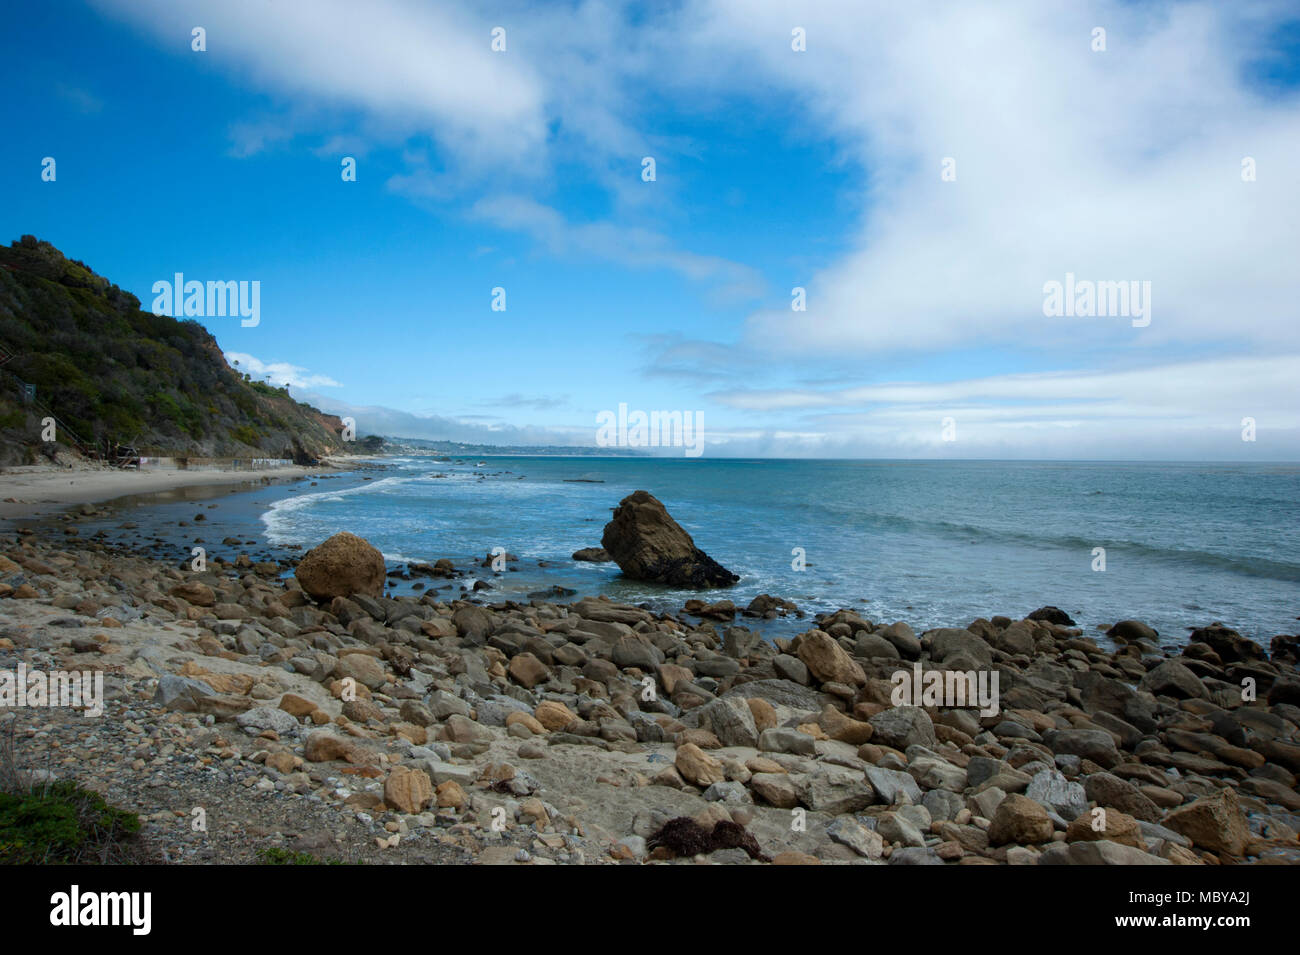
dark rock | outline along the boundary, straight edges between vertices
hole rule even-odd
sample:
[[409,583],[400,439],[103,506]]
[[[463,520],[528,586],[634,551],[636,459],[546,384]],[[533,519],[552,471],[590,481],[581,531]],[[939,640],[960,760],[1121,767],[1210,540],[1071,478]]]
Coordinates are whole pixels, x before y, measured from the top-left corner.
[[1135,620],[1121,620],[1112,626],[1106,631],[1106,635],[1113,639],[1126,642],[1137,640],[1146,640],[1155,644],[1158,640],[1158,631],[1143,622]]
[[1189,636],[1189,642],[1197,642],[1209,644],[1225,663],[1240,662],[1265,659],[1265,652],[1260,645],[1242,636],[1236,631],[1216,622],[1207,627],[1194,630]]
[[627,577],[675,586],[701,589],[730,586],[739,580],[738,576],[720,565],[697,547],[691,537],[668,513],[663,504],[646,491],[638,490],[621,501],[603,532],[602,545]]
[[1077,626],[1076,622],[1072,619],[1065,612],[1054,606],[1049,605],[1039,608],[1028,615],[1027,619],[1040,621],[1065,626]]

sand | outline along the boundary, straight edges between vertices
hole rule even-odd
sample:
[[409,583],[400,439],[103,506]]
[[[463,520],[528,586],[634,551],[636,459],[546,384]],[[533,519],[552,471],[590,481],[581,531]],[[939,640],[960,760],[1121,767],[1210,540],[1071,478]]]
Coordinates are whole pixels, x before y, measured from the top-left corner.
[[131,495],[155,493],[190,487],[234,485],[262,485],[268,480],[277,483],[350,468],[356,464],[352,459],[328,459],[315,467],[293,466],[261,470],[188,469],[128,470],[89,465],[66,468],[47,465],[26,466],[0,469],[0,521],[41,517],[79,504],[96,504]]

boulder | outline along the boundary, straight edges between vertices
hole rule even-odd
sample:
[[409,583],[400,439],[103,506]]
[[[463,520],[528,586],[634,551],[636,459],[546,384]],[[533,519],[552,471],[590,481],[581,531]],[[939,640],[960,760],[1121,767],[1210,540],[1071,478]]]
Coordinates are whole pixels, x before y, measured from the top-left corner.
[[1076,626],[1076,622],[1065,612],[1054,606],[1049,605],[1039,608],[1028,615],[1027,619],[1045,622],[1047,623],[1070,627]]
[[739,746],[758,748],[759,732],[748,701],[738,697],[713,700],[697,710],[702,728],[711,729],[723,746]]
[[327,601],[337,597],[350,597],[357,594],[373,597],[382,596],[386,570],[382,554],[361,537],[342,531],[306,553],[295,570],[295,575],[303,591],[318,601]]
[[1109,773],[1093,773],[1084,779],[1085,797],[1099,806],[1116,809],[1139,820],[1156,823],[1161,819],[1162,813],[1158,806],[1132,783]]
[[959,628],[940,628],[924,634],[924,641],[928,644],[933,661],[946,663],[948,668],[981,669],[992,665],[992,651],[988,643],[966,630]]
[[725,781],[725,773],[721,763],[691,742],[677,748],[674,766],[683,779],[704,789],[713,784]]
[[802,635],[799,640],[798,657],[816,679],[824,683],[838,683],[850,686],[860,686],[866,683],[866,675],[862,669],[834,638],[823,631],[814,629]]
[[601,544],[627,577],[675,586],[699,589],[730,586],[739,580],[738,576],[720,565],[697,547],[690,535],[670,516],[662,503],[646,491],[638,490],[621,501],[603,532]]
[[1045,742],[1056,755],[1075,755],[1093,762],[1104,768],[1113,767],[1121,761],[1113,735],[1105,731],[1088,729],[1053,730],[1045,735]]
[[1067,820],[1077,818],[1088,810],[1088,801],[1083,785],[1070,781],[1056,769],[1045,769],[1035,774],[1026,789],[1025,796],[1038,802]]
[[1200,680],[1189,668],[1177,660],[1168,659],[1153,668],[1141,679],[1140,686],[1156,695],[1164,695],[1180,699],[1209,699],[1209,694]]
[[1119,621],[1105,632],[1108,637],[1121,642],[1128,642],[1138,640],[1144,640],[1157,645],[1159,637],[1158,631],[1143,622],[1129,619]]
[[384,802],[398,812],[409,814],[417,813],[434,800],[434,789],[429,775],[422,770],[396,766],[385,781],[384,790]]
[[1266,656],[1264,649],[1258,644],[1242,636],[1238,632],[1219,623],[1214,623],[1207,627],[1194,630],[1188,637],[1189,643],[1204,643],[1209,645],[1225,663],[1264,660]]
[[1135,865],[1170,865],[1169,860],[1150,854],[1131,846],[1124,845],[1108,840],[1098,840],[1055,845],[1045,851],[1039,861],[1039,865],[1085,865],[1089,866],[1112,865],[1130,866]]
[[184,600],[191,604],[201,607],[213,607],[216,603],[216,596],[212,588],[198,581],[191,581],[176,585],[169,591],[170,595]]
[[1147,847],[1143,839],[1138,820],[1120,811],[1113,809],[1104,809],[1104,816],[1100,811],[1094,816],[1093,811],[1085,811],[1073,819],[1067,830],[1066,841],[1071,843],[1107,840],[1122,845],[1130,846],[1145,851]]
[[905,750],[915,743],[932,749],[937,743],[932,720],[923,708],[912,706],[901,706],[882,711],[870,718],[869,723],[873,728],[873,741],[900,750]]
[[159,680],[153,702],[162,704],[167,709],[187,711],[196,711],[199,707],[198,700],[213,696],[215,691],[206,683],[199,680],[165,673]]
[[799,804],[799,791],[791,777],[784,773],[755,773],[748,782],[754,794],[768,804],[781,809],[792,809]]
[[572,554],[572,559],[576,561],[587,562],[595,562],[600,563],[611,562],[613,558],[604,548],[597,548],[593,547],[580,549]]
[[262,731],[271,730],[282,736],[296,732],[299,724],[295,718],[283,710],[268,706],[259,706],[251,709],[236,716],[235,721],[241,728]]
[[381,662],[368,654],[358,653],[351,653],[339,658],[334,670],[334,676],[340,679],[350,678],[372,690],[378,688],[387,681],[387,674]]
[[1232,856],[1242,856],[1251,840],[1249,826],[1233,789],[1222,789],[1212,795],[1203,797],[1168,814],[1162,825],[1187,837],[1198,847]]
[[1039,803],[1027,797],[1012,793],[1000,802],[994,814],[988,833],[990,845],[1031,844],[1046,842],[1052,838],[1054,827],[1046,809]]

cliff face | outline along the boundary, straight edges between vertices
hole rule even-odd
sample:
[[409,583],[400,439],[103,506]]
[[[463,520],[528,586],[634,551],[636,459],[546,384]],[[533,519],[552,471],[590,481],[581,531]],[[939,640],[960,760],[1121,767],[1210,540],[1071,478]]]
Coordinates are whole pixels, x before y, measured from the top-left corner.
[[[145,453],[180,456],[310,458],[343,450],[341,419],[294,400],[286,390],[247,379],[228,365],[212,335],[197,322],[143,312],[138,299],[48,244],[27,235],[7,248],[0,247],[0,441],[0,464],[31,463],[54,449],[40,440],[40,420],[51,412],[59,421],[59,445],[63,449],[117,442],[132,444]],[[24,401],[20,381],[35,386],[35,402]]]

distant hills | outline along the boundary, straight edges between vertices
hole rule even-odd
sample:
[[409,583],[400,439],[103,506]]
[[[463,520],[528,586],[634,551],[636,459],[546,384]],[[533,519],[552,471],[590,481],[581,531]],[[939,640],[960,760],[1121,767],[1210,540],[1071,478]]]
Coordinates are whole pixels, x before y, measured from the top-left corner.
[[41,440],[41,419],[56,417],[59,447],[83,452],[112,443],[132,444],[143,453],[198,457],[276,457],[305,461],[344,450],[342,420],[292,398],[287,390],[248,378],[229,367],[214,337],[200,323],[141,311],[139,299],[43,241],[25,235],[8,248],[0,247],[0,465],[31,463],[53,456],[54,446]]
[[633,457],[647,456],[645,452],[637,449],[555,445],[551,446],[509,446],[423,439],[397,436],[385,436],[383,440],[384,450],[389,453],[404,453],[421,452],[447,456],[503,455],[516,457],[535,456]]

